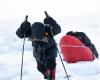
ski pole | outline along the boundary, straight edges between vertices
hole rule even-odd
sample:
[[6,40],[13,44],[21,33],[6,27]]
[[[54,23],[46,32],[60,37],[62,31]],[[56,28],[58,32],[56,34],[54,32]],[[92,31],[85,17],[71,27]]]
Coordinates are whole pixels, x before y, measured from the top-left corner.
[[[22,56],[21,67],[21,71],[20,80],[22,80],[23,68],[23,66],[24,54],[25,42],[25,32],[24,34],[23,45],[22,52]],[[25,20],[26,21],[27,21],[28,15],[26,15]]]
[[[63,60],[61,56],[58,48],[57,49],[61,62],[62,62],[62,65],[64,69],[67,79],[69,80],[69,76],[66,70],[65,65],[64,66]],[[53,33],[51,29],[51,25],[49,24],[52,36],[53,39],[57,47],[57,44],[54,38],[54,37]],[[45,11],[46,18],[47,17],[49,17],[48,13]]]

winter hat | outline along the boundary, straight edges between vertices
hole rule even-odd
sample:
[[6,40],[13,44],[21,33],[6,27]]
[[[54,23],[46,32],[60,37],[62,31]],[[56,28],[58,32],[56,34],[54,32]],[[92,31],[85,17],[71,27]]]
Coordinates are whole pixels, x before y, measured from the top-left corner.
[[39,22],[35,22],[34,24],[33,22],[31,29],[32,33],[32,37],[36,38],[37,39],[42,39],[45,35],[44,36],[45,32],[45,27],[43,23]]

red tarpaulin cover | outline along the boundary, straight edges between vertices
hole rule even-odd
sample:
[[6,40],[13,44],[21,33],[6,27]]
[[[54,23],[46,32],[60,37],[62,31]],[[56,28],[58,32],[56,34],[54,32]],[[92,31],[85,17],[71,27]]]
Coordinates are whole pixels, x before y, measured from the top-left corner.
[[78,61],[90,61],[94,60],[94,54],[93,56],[92,52],[88,47],[84,46],[84,44],[77,38],[73,36],[69,35],[66,35],[62,37],[60,41],[60,46],[61,52],[65,61],[67,61],[69,63],[74,63]]

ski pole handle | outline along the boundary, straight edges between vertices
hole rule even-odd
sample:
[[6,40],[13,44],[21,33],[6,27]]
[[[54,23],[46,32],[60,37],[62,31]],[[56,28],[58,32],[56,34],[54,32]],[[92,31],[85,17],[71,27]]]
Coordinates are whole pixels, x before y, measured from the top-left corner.
[[46,12],[48,11],[43,12],[45,13],[46,17],[49,17],[48,13]]
[[28,19],[28,15],[25,16],[25,21],[29,20]]

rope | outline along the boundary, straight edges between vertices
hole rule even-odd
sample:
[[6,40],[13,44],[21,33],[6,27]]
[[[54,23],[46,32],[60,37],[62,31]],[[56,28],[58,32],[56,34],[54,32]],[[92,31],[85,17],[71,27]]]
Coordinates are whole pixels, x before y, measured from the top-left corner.
[[56,45],[68,47],[80,48],[85,48],[87,46],[83,45],[78,46],[74,45],[64,45],[58,44]]

